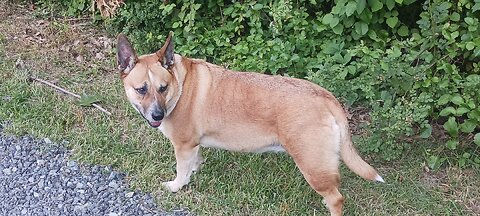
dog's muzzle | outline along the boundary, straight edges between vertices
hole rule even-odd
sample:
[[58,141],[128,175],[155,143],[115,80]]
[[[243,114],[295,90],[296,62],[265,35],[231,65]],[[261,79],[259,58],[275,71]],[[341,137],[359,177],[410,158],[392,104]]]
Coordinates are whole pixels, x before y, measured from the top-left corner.
[[164,113],[161,111],[156,111],[152,113],[151,116],[154,121],[161,121],[164,117]]
[[162,121],[164,117],[164,112],[161,110],[155,110],[151,115],[151,119],[153,119],[153,121],[148,121],[150,125],[150,126],[155,128],[160,126]]

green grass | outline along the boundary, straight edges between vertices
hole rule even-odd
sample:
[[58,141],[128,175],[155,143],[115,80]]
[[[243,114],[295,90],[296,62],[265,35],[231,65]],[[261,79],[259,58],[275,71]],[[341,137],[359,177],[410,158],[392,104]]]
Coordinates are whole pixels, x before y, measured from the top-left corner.
[[[76,49],[87,57],[84,62],[77,62],[74,58],[55,49],[63,44],[73,43],[83,31],[77,31],[66,24],[57,24],[46,27],[45,31],[57,32],[46,39],[57,43],[53,48],[7,40],[22,31],[15,28],[22,25],[19,21],[0,16],[6,22],[0,23],[0,121],[10,121],[4,132],[17,135],[31,134],[39,138],[47,137],[58,142],[65,140],[74,152],[73,157],[85,163],[110,165],[128,174],[127,178],[133,188],[155,193],[159,204],[168,209],[185,208],[199,215],[326,215],[327,211],[321,202],[322,198],[309,187],[287,154],[242,154],[210,149],[204,150],[204,156],[207,160],[200,172],[193,176],[189,185],[174,195],[161,189],[160,182],[174,179],[175,165],[173,151],[168,141],[156,130],[150,128],[134,111],[125,98],[121,82],[113,64],[114,54],[112,50],[106,52],[107,60],[99,61],[81,47]],[[473,215],[472,205],[480,204],[480,193],[479,172],[475,170],[462,171],[452,167],[433,172],[425,172],[424,155],[419,147],[416,151],[411,151],[399,161],[386,163],[373,162],[387,182],[383,185],[364,181],[342,166],[342,181],[341,192],[346,198],[345,215]],[[77,93],[95,94],[101,98],[101,105],[114,115],[108,116],[91,107],[76,106],[76,100],[48,87],[28,80],[29,75],[49,80],[57,80],[56,84]],[[25,66],[16,68],[15,63],[19,58],[25,60]]]

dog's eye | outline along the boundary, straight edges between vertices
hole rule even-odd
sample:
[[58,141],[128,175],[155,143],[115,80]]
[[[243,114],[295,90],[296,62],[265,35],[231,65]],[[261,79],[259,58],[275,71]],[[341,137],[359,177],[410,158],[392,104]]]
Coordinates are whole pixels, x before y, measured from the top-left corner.
[[159,89],[160,92],[162,93],[166,91],[168,86],[169,85],[164,85],[166,86],[161,86]]
[[148,87],[144,86],[140,88],[136,88],[135,90],[136,90],[138,94],[143,95],[145,95],[147,92],[147,88]]

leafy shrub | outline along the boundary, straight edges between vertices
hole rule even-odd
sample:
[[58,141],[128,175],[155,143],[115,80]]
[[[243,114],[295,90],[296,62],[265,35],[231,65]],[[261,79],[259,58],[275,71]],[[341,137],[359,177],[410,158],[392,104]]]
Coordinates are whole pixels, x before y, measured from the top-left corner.
[[58,0],[37,0],[39,1],[35,1],[35,4],[39,5],[52,12],[58,12],[64,15],[69,16],[73,16],[81,14],[85,12],[90,8],[91,4],[91,0],[66,0],[62,1]]
[[150,0],[140,1],[126,0],[124,5],[113,19],[106,19],[107,27],[115,34],[121,32],[127,33],[142,54],[158,49],[169,31],[175,31],[176,51],[184,55],[200,58],[238,70],[256,71],[269,74],[277,74],[308,79],[325,87],[333,92],[348,106],[368,106],[371,110],[371,123],[367,126],[370,132],[362,143],[364,150],[377,153],[389,161],[396,158],[411,146],[412,138],[423,138],[436,144],[428,147],[427,156],[432,167],[438,167],[447,157],[461,166],[478,166],[480,162],[479,148],[480,144],[480,97],[478,93],[480,86],[480,30],[479,26],[480,0],[460,0],[451,2],[444,0],[338,0],[222,1],[218,0],[202,1],[162,1]]

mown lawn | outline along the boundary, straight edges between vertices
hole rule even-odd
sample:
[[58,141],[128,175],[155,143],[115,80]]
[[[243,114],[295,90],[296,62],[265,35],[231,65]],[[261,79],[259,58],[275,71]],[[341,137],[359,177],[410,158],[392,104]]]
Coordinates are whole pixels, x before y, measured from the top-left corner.
[[[209,149],[204,151],[206,162],[201,171],[193,176],[190,185],[174,195],[161,189],[160,182],[173,179],[175,163],[172,149],[168,141],[157,131],[149,127],[134,111],[125,98],[122,85],[114,65],[115,58],[114,39],[83,19],[47,19],[37,12],[27,11],[24,6],[16,5],[12,8],[2,4],[0,8],[0,94],[0,120],[4,126],[4,132],[17,135],[31,134],[39,138],[47,137],[58,142],[66,141],[74,153],[73,157],[85,163],[111,165],[127,174],[132,187],[156,194],[160,205],[167,209],[185,208],[198,215],[326,215],[327,211],[318,195],[308,186],[290,158],[284,154],[244,154]],[[448,167],[435,171],[425,170],[424,153],[422,147],[406,153],[400,160],[389,162],[375,161],[375,155],[368,155],[367,160],[378,169],[386,180],[385,184],[366,182],[343,167],[341,192],[346,198],[345,215],[469,215],[480,214],[480,173],[476,170],[460,170],[454,167]],[[83,107],[77,104],[77,100],[39,83],[30,81],[29,77],[35,77],[50,81],[79,94],[95,95],[100,101],[100,105],[112,112],[109,116],[92,107]]]

